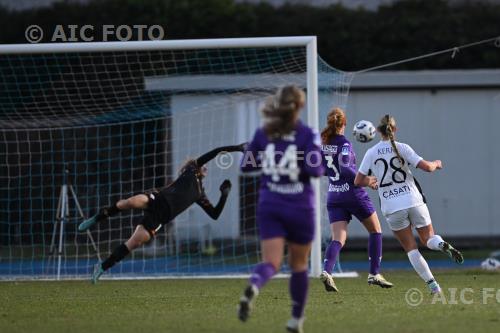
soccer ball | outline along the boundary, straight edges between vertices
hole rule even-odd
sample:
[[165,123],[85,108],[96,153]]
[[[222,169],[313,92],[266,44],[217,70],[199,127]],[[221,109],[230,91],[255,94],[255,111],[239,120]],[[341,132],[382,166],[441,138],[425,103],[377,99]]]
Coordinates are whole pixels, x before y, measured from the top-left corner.
[[500,271],[500,251],[495,251],[490,254],[489,258],[488,258],[481,263],[481,268],[485,270],[492,271]]
[[500,270],[500,261],[494,258],[488,258],[481,263],[481,268],[488,271],[493,271]]
[[357,141],[360,142],[365,143],[371,141],[375,137],[376,131],[374,125],[369,121],[365,120],[361,120],[356,123],[353,129],[353,134]]

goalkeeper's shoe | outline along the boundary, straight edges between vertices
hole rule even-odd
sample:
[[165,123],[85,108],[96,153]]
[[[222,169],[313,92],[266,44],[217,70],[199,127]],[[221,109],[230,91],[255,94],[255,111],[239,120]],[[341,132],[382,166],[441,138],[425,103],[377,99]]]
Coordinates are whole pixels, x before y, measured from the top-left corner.
[[393,286],[393,284],[385,279],[381,274],[370,274],[368,275],[368,279],[367,281],[369,285],[377,285],[383,288],[392,288]]
[[83,221],[82,223],[78,225],[78,231],[82,232],[87,230],[97,222],[97,219],[99,214],[97,214],[92,217],[88,219]]
[[238,308],[238,318],[243,322],[245,322],[248,318],[253,305],[253,302],[256,296],[258,295],[259,291],[257,287],[253,285],[249,285],[245,290],[243,296],[240,298],[240,302]]
[[106,208],[102,208],[99,212],[99,213],[84,221],[78,226],[78,231],[82,232],[87,230],[95,224],[104,220],[108,217],[107,210]]
[[431,294],[438,294],[442,292],[442,291],[439,284],[434,279],[427,282],[428,287],[430,290]]
[[100,277],[104,272],[101,263],[98,263],[94,265],[92,277],[91,278],[91,282],[92,284],[96,284]]
[[292,318],[287,322],[286,327],[287,331],[289,332],[298,333],[302,333],[304,332],[303,327],[304,317],[300,318],[301,319]]
[[441,251],[448,255],[448,256],[458,264],[463,264],[464,260],[462,253],[458,250],[456,249],[450,244],[446,242],[441,242],[439,245]]
[[338,292],[338,289],[333,279],[332,275],[325,271],[323,271],[320,276],[320,279],[323,283],[326,291],[329,292]]

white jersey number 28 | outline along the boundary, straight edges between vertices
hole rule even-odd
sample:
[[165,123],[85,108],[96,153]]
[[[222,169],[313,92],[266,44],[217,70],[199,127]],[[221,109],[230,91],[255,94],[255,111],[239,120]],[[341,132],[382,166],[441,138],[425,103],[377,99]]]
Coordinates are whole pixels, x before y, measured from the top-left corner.
[[[384,187],[391,186],[395,183],[403,183],[406,181],[407,175],[403,169],[405,162],[402,158],[402,162],[401,166],[397,166],[395,163],[396,160],[399,160],[398,157],[393,157],[389,163],[384,159],[380,158],[375,161],[374,164],[377,165],[377,162],[381,162],[384,168],[383,175],[380,182],[380,188]],[[386,180],[386,176],[388,176],[389,169],[393,171],[390,178],[392,178],[392,182]]]

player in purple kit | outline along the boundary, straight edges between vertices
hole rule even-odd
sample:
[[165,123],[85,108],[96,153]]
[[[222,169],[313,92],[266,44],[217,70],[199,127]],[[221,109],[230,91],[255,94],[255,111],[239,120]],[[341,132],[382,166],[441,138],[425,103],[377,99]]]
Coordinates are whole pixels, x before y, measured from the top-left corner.
[[295,86],[286,86],[278,90],[275,96],[268,99],[262,111],[263,127],[257,130],[242,159],[241,168],[243,172],[262,170],[257,215],[257,220],[261,240],[262,262],[255,267],[249,280],[249,284],[240,300],[238,315],[241,321],[247,321],[253,301],[261,289],[281,267],[286,242],[288,246],[289,265],[292,271],[289,286],[292,303],[292,318],[287,322],[286,329],[291,332],[303,332],[303,315],[307,297],[308,285],[308,259],[315,230],[314,192],[311,183],[311,177],[320,177],[324,172],[320,148],[319,136],[299,120],[299,114],[305,102],[305,93]]
[[355,155],[350,142],[345,138],[344,133],[346,125],[346,115],[340,108],[335,108],[327,115],[327,125],[321,134],[324,163],[329,182],[327,206],[332,236],[332,240],[326,249],[323,270],[320,277],[327,291],[338,291],[331,274],[336,263],[338,255],[346,240],[348,224],[354,214],[361,221],[369,233],[368,251],[370,262],[370,269],[368,277],[368,284],[381,286],[383,288],[390,288],[394,285],[388,281],[379,273],[382,254],[382,241],[381,228],[377,214],[367,193],[363,188],[353,185],[356,174],[356,166]]

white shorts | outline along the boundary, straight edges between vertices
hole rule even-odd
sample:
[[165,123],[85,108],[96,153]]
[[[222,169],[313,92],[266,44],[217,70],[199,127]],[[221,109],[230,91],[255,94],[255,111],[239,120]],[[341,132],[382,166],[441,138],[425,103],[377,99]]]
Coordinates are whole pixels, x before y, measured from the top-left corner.
[[387,222],[392,231],[396,231],[401,230],[409,226],[410,224],[416,228],[421,228],[427,226],[431,224],[431,220],[428,208],[426,204],[394,212],[385,216]]

